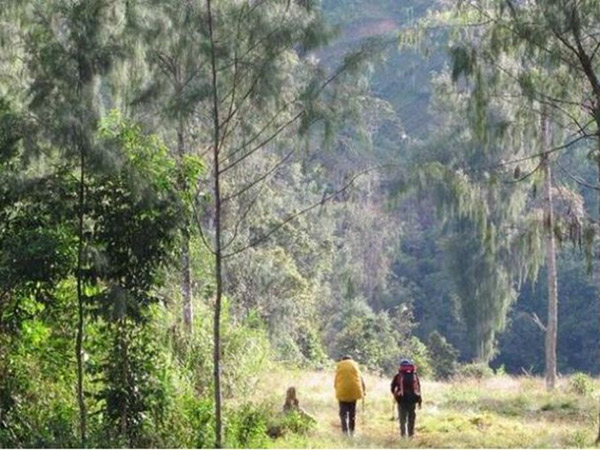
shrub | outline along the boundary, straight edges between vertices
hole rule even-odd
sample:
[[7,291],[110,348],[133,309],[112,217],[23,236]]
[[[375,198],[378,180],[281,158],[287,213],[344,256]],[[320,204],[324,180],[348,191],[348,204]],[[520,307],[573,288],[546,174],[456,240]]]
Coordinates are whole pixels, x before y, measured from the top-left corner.
[[332,330],[336,330],[329,346],[330,354],[336,359],[345,354],[351,355],[355,360],[373,370],[385,373],[390,375],[396,371],[400,359],[409,358],[417,364],[421,373],[426,376],[430,373],[430,367],[429,358],[426,346],[417,338],[411,335],[412,320],[410,315],[401,312],[396,316],[385,311],[374,312],[362,297],[351,299],[332,321],[333,326]]
[[397,338],[393,329],[392,322],[386,312],[375,314],[368,308],[365,315],[353,314],[345,317],[343,325],[336,336],[333,347],[338,355],[349,354],[358,362],[374,370],[382,369],[389,371],[393,371],[398,359],[398,353],[396,342]]
[[289,432],[297,434],[305,434],[313,428],[317,421],[309,415],[296,411],[292,411],[292,412],[285,414],[282,419],[280,424],[282,432],[282,434]]
[[579,372],[570,377],[569,382],[569,391],[582,396],[588,395],[592,393],[595,389],[594,380],[588,375],[584,373]]
[[458,352],[443,336],[436,331],[434,331],[429,335],[428,342],[428,348],[433,374],[436,379],[447,379],[451,377],[456,373]]
[[407,357],[417,365],[419,376],[426,378],[432,375],[434,371],[432,367],[430,354],[425,344],[415,336],[412,336],[409,341],[406,353]]
[[[152,446],[157,447],[163,447],[172,448],[176,447],[193,448],[214,448],[215,440],[214,417],[214,404],[210,398],[199,398],[192,392],[175,393],[164,421],[160,426],[161,442]],[[188,386],[183,386],[183,390],[188,390]]]
[[493,370],[485,363],[471,363],[459,366],[457,375],[466,378],[471,378],[480,380],[492,377],[494,374]]
[[309,366],[321,367],[328,359],[320,336],[318,330],[314,327],[306,327],[300,329],[300,334],[297,340],[299,349]]
[[499,376],[503,376],[507,374],[506,369],[504,364],[503,364],[494,370],[495,375]]
[[270,414],[269,410],[264,406],[252,404],[248,403],[229,413],[228,421],[226,425],[226,441],[228,447],[237,448],[264,448],[268,441],[268,418]]

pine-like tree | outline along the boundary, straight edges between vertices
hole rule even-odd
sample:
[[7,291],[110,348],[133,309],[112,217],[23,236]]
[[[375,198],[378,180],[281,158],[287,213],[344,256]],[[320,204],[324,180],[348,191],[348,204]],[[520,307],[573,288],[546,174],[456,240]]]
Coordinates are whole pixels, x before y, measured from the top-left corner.
[[87,444],[87,414],[84,390],[84,340],[86,311],[85,275],[88,265],[87,185],[90,172],[106,166],[106,154],[96,139],[101,111],[100,92],[101,78],[110,68],[114,58],[118,55],[116,37],[119,31],[118,24],[114,19],[119,16],[122,2],[100,0],[71,2],[59,0],[46,2],[32,0],[20,3],[21,27],[16,34],[26,50],[24,57],[27,69],[26,78],[29,84],[27,111],[33,117],[38,139],[31,143],[39,148],[54,148],[77,176],[77,204],[75,221],[77,230],[76,266],[71,269],[76,280],[77,320],[76,330],[77,394],[80,417],[80,437],[82,448]]

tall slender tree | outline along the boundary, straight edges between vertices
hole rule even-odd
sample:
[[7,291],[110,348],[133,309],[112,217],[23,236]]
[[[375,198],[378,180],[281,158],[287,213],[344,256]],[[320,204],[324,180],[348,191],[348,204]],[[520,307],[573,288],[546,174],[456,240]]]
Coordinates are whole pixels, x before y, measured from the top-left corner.
[[[487,107],[486,97],[497,91],[498,80],[507,81],[520,90],[512,95],[503,94],[506,102],[524,104],[535,121],[549,117],[560,132],[570,136],[565,144],[549,149],[543,125],[539,138],[542,142],[540,153],[525,156],[531,159],[543,158],[536,170],[550,170],[549,155],[568,148],[590,137],[598,139],[598,99],[596,85],[598,39],[594,31],[599,13],[595,2],[589,1],[576,2],[568,0],[521,2],[509,0],[463,2],[456,6],[453,25],[470,25],[457,29],[458,43],[452,50],[456,73],[463,73],[475,81],[475,91],[484,95],[474,96],[474,110],[484,111]],[[556,293],[554,275],[549,275],[549,318],[546,327],[547,385],[550,390],[554,385],[555,376],[556,320],[555,312]],[[553,253],[555,247],[549,234],[546,241],[548,253]],[[553,191],[546,185],[547,200]],[[580,96],[579,92],[588,90],[590,96]],[[549,217],[549,204],[546,203],[546,216]],[[553,267],[550,254],[547,266]],[[479,112],[476,117],[484,118],[485,114]],[[550,173],[546,179],[550,183]]]
[[[472,95],[478,95],[467,87],[455,85],[450,73],[443,72],[434,81],[433,113],[435,128],[432,138],[413,159],[417,181],[416,185],[430,194],[437,205],[448,234],[443,241],[448,262],[446,266],[454,282],[453,294],[465,325],[473,357],[478,361],[488,363],[495,353],[496,334],[503,329],[509,308],[516,299],[520,283],[526,276],[537,273],[541,258],[537,238],[526,239],[522,230],[529,219],[527,200],[528,185],[514,183],[508,168],[496,165],[499,159],[523,156],[527,140],[531,135],[527,123],[518,110],[508,109],[498,100],[491,101],[479,129],[474,123],[477,119],[471,107]],[[514,121],[509,124],[509,116]]]
[[[198,104],[208,100],[208,55],[200,49],[206,39],[207,22],[203,2],[151,1],[146,11],[140,12],[133,31],[138,45],[144,48],[141,59],[133,64],[147,65],[149,69],[145,77],[141,79],[136,91],[128,97],[133,104],[141,105],[139,117],[147,122],[155,123],[172,147],[178,164],[180,175],[179,186],[182,193],[189,192],[191,188],[186,172],[186,168],[190,159],[198,157],[197,152],[192,152],[195,136],[205,131],[205,125],[196,115],[199,111]],[[193,325],[194,308],[193,277],[191,265],[191,234],[193,230],[191,222],[191,215],[187,215],[182,227],[181,259],[181,276],[180,283],[183,302],[182,316],[185,327],[189,332]],[[143,117],[148,109],[156,111],[157,117]]]
[[30,100],[27,106],[39,130],[39,138],[45,139],[48,145],[59,150],[77,175],[77,259],[73,272],[76,282],[77,316],[75,351],[77,366],[77,398],[79,409],[81,446],[85,447],[87,439],[87,413],[84,383],[84,346],[86,307],[85,272],[88,265],[86,229],[87,186],[90,169],[103,166],[102,149],[97,145],[96,136],[101,109],[99,92],[101,76],[107,72],[116,53],[116,34],[118,30],[111,19],[118,14],[120,1],[95,0],[87,2],[56,1],[50,2],[31,1],[22,6],[27,17],[26,28],[20,30],[20,37],[27,50],[25,57],[30,81]]
[[545,376],[547,389],[552,390],[556,386],[557,369],[556,365],[557,351],[558,305],[558,287],[556,261],[555,225],[553,195],[552,190],[552,175],[548,152],[551,144],[548,115],[542,113],[540,120],[542,149],[541,164],[544,180],[543,204],[545,236],[546,264],[548,276],[548,318],[545,330],[546,361]]
[[[216,446],[222,446],[221,347],[221,313],[226,280],[226,261],[265,240],[292,220],[335,196],[335,192],[323,196],[322,201],[294,211],[283,212],[281,219],[270,227],[250,233],[243,232],[247,219],[262,192],[262,186],[277,175],[279,169],[295,157],[303,146],[293,140],[320,123],[326,135],[331,136],[334,130],[334,120],[344,120],[339,105],[346,102],[355,91],[348,82],[365,67],[366,60],[376,57],[377,43],[370,43],[347,55],[337,64],[329,67],[319,64],[317,48],[326,42],[328,33],[319,10],[310,2],[271,0],[254,3],[206,0],[206,10],[210,100],[199,106],[197,114],[200,118],[209,117],[206,129],[210,130],[210,178],[199,182],[200,187],[211,185],[211,196],[198,197],[196,211],[209,209],[210,213],[196,220],[204,240],[214,257],[215,275],[213,373],[215,390]],[[248,169],[254,159],[267,152],[276,156],[276,161],[267,169],[248,178]],[[353,177],[341,189],[353,184]]]

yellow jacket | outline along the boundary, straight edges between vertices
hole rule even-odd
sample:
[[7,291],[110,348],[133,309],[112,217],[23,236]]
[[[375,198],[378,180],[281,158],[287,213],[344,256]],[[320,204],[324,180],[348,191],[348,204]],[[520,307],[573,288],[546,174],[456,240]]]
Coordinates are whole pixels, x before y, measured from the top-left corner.
[[364,395],[364,385],[359,368],[355,361],[349,359],[340,361],[337,366],[336,371],[334,384],[337,400],[343,402],[350,402],[360,400]]

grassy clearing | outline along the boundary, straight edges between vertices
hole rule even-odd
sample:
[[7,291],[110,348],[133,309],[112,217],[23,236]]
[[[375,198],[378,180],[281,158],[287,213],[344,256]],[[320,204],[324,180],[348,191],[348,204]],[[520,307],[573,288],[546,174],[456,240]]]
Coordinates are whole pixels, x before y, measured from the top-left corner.
[[387,448],[395,447],[412,448],[432,447],[437,448],[554,448],[561,447],[580,448],[593,446],[597,424],[598,390],[586,395],[578,394],[569,389],[569,379],[563,379],[554,393],[546,393],[542,379],[499,376],[484,380],[468,380],[445,383],[422,380],[424,399],[423,409],[417,412],[416,438],[402,441],[399,437],[397,421],[392,420],[394,404],[389,391],[389,379],[366,374],[367,394],[364,406],[359,404],[357,415],[357,433],[353,439],[342,437],[333,390],[333,369],[318,372],[294,371],[273,371],[263,377],[252,401],[267,402],[277,409],[284,403],[286,387],[293,386],[297,388],[300,406],[317,420],[317,426],[305,435],[288,435],[272,441],[272,446],[279,448]]

